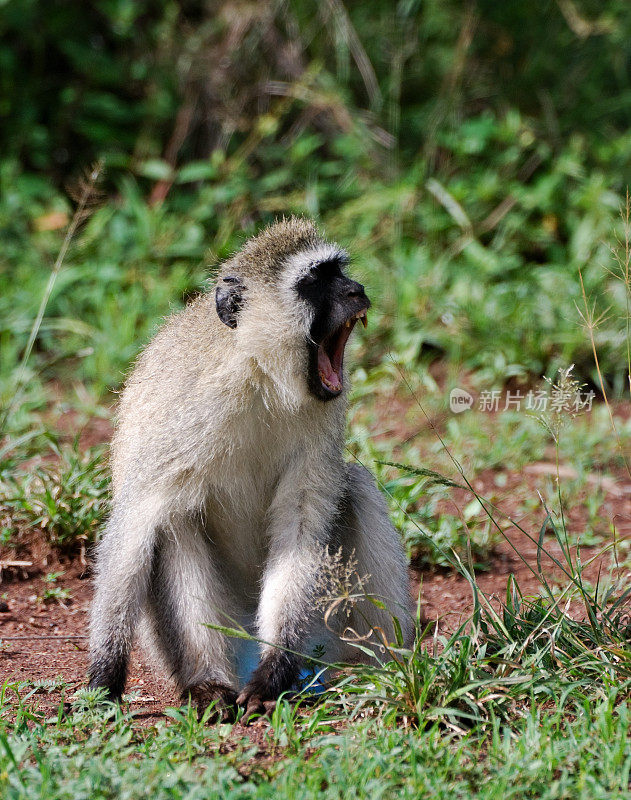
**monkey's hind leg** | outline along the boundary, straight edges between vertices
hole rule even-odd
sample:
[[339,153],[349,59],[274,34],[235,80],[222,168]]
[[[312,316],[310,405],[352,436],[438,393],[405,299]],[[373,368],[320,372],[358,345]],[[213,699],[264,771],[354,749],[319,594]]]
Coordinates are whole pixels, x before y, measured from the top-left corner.
[[229,589],[213,561],[211,546],[199,523],[188,519],[174,521],[166,530],[162,531],[152,574],[147,612],[150,634],[156,648],[185,701],[190,697],[201,715],[210,704],[215,702],[215,716],[225,720],[232,718],[237,694],[232,651],[228,637],[216,630],[209,628],[208,624],[230,624],[223,612],[235,616],[235,604],[231,602]]
[[361,646],[368,646],[378,654],[384,641],[392,644],[396,638],[393,616],[398,620],[406,647],[411,643],[413,631],[409,578],[407,563],[400,538],[389,519],[386,503],[369,472],[357,464],[347,464],[348,487],[342,515],[332,543],[332,550],[340,543],[344,560],[352,558],[355,563],[355,580],[362,577],[362,589],[386,608],[381,608],[366,597],[353,600],[348,617],[342,604],[338,613],[331,613],[328,624],[339,636],[334,636],[327,648],[327,657],[337,661],[355,662],[367,658],[358,647],[353,646],[353,639]]
[[148,495],[132,503],[123,492],[116,500],[103,537],[97,549],[95,590],[90,619],[90,653],[89,684],[91,688],[105,688],[110,699],[119,700],[124,690],[129,657],[137,624],[147,596],[158,524],[163,512],[163,502],[158,495]]

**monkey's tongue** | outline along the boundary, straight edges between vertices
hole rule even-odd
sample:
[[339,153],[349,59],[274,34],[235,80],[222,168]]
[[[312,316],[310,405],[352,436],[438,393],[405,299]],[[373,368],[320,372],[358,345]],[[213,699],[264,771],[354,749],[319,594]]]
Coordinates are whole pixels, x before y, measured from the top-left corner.
[[350,324],[346,324],[324,340],[318,348],[318,369],[320,378],[324,386],[331,392],[338,393],[342,392],[343,368],[343,359],[345,347],[355,322],[353,319]]
[[333,392],[340,392],[342,389],[342,379],[341,374],[334,368],[328,355],[321,345],[318,350],[318,368],[320,380],[326,388]]

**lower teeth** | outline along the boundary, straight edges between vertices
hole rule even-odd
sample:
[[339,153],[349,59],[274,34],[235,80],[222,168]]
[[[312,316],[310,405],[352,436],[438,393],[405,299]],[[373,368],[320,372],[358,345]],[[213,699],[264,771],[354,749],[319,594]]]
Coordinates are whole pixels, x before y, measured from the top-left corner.
[[320,374],[321,382],[326,386],[333,391],[337,391],[341,388],[339,384],[335,385],[330,382],[324,375],[321,371],[319,374]]

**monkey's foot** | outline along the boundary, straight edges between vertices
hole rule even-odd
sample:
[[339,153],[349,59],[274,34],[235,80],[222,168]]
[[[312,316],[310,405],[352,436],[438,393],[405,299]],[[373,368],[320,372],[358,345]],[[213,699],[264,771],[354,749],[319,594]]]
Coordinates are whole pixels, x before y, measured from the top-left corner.
[[[88,689],[106,689],[105,701],[120,702],[125,686],[127,673],[128,659],[127,655],[120,656],[105,654],[93,656],[88,672]],[[112,649],[112,645],[108,644],[105,650]]]
[[113,687],[109,684],[100,682],[93,679],[89,680],[87,688],[90,689],[104,689],[105,693],[101,700],[104,702],[109,702],[120,703],[122,699],[122,688],[118,687]]
[[236,707],[237,693],[230,687],[223,684],[210,682],[204,682],[185,689],[182,693],[182,699],[185,703],[189,698],[197,708],[198,720],[201,720],[207,708],[214,703],[214,708],[209,720],[215,722],[232,722],[236,717]]

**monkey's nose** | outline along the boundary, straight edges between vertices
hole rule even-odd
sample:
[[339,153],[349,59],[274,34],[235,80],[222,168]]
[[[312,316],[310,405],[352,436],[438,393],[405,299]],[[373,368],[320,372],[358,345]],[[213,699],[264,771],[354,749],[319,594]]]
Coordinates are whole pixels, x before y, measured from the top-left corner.
[[356,298],[367,299],[364,288],[364,286],[356,282],[351,281],[349,286],[347,290],[347,297],[352,298]]

